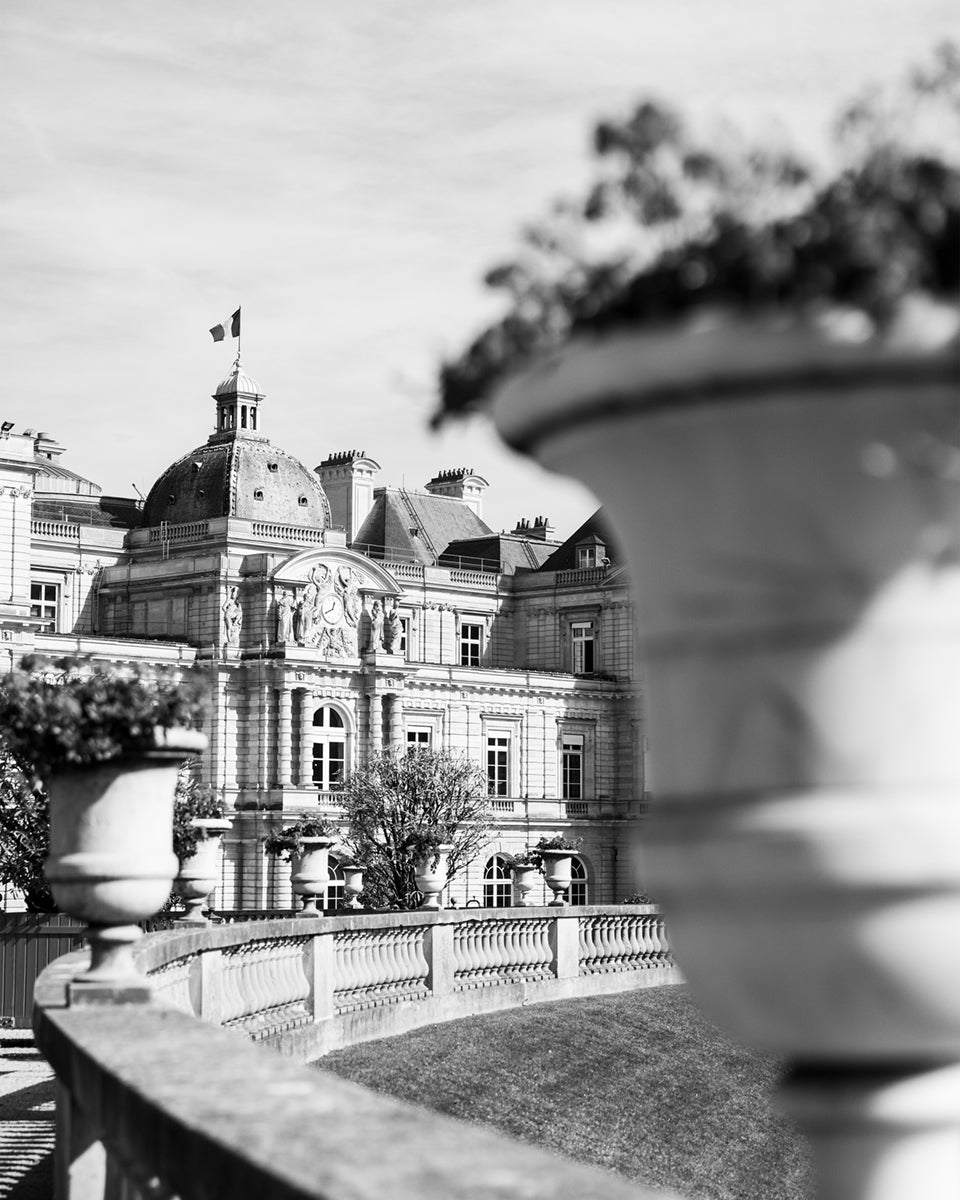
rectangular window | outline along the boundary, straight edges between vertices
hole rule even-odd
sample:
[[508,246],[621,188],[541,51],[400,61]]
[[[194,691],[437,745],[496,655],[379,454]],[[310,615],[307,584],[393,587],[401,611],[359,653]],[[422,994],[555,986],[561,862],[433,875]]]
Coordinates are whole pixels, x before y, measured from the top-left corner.
[[419,749],[430,749],[432,738],[432,730],[424,728],[408,728],[406,732],[406,741],[408,750]]
[[460,665],[467,667],[479,667],[481,663],[483,625],[475,623],[462,623],[460,627]]
[[31,582],[30,588],[31,616],[39,619],[42,623],[38,628],[38,632],[57,632],[59,619],[59,609],[60,587],[57,583]]
[[562,799],[577,801],[583,799],[584,757],[584,738],[580,735],[565,735],[562,740],[561,769]]
[[509,762],[510,738],[507,733],[487,736],[487,770],[488,792],[489,796],[509,796]]
[[593,624],[589,622],[576,622],[571,625],[572,651],[572,670],[574,674],[581,675],[593,674],[595,670],[595,638]]
[[346,744],[342,741],[315,741],[313,745],[312,782],[320,790],[340,790],[345,780]]
[[410,617],[401,617],[400,620],[401,633],[398,653],[406,659],[408,656],[408,649],[410,645],[410,639],[409,635],[410,629]]
[[596,552],[594,547],[582,547],[577,549],[577,567],[580,569],[592,568],[596,566]]

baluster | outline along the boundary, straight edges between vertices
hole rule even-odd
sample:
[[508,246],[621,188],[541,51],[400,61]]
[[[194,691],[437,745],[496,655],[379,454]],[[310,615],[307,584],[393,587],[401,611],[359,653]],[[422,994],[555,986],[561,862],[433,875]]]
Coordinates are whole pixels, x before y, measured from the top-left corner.
[[628,962],[629,946],[624,918],[616,917],[612,919],[614,935],[615,957],[613,965],[614,970],[618,971],[625,970]]
[[464,982],[469,982],[474,979],[479,965],[479,952],[477,944],[477,930],[475,921],[470,921],[461,926],[463,942],[464,961],[463,974]]
[[593,916],[588,916],[580,921],[579,929],[581,973],[588,974],[596,970],[598,953],[597,940],[597,926],[600,918]]
[[239,982],[239,975],[240,967],[239,958],[241,947],[229,947],[224,952],[222,962],[222,978],[221,982],[222,996],[222,1024],[235,1020],[242,1015],[243,1000]]
[[463,979],[467,976],[470,964],[469,942],[470,938],[470,926],[466,923],[461,922],[454,926],[453,942],[454,964],[454,980]]
[[385,935],[378,939],[378,952],[375,961],[377,967],[374,993],[376,997],[388,996],[395,991],[402,974],[400,959],[399,929],[385,930]]
[[640,939],[642,950],[642,962],[645,967],[651,965],[657,955],[658,946],[655,940],[655,932],[656,918],[645,914],[639,918]]

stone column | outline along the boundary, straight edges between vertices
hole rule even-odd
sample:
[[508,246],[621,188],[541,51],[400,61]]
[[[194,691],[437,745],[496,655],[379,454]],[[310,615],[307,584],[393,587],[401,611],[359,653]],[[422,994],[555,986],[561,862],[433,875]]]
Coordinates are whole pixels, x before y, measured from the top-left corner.
[[270,742],[269,733],[270,703],[272,688],[265,683],[260,686],[259,707],[259,726],[258,775],[257,784],[260,791],[266,791],[270,783]]
[[404,747],[403,712],[403,693],[395,692],[390,694],[390,720],[388,738],[391,750],[397,754],[402,754]]
[[369,751],[371,755],[379,755],[383,752],[382,695],[375,691],[368,694],[369,706]]
[[299,788],[305,789],[313,786],[312,776],[313,750],[313,709],[311,693],[309,689],[299,688],[301,705],[299,731]]
[[292,787],[291,764],[292,706],[292,691],[284,684],[280,688],[278,723],[278,782],[281,788],[288,789]]

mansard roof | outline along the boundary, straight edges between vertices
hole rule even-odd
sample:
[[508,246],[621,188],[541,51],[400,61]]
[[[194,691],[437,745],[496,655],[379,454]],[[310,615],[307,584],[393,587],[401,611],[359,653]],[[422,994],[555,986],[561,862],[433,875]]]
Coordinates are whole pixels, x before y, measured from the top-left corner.
[[[558,543],[520,536],[514,534],[496,533],[486,537],[458,540],[450,543],[443,557],[448,561],[455,557],[463,560],[462,565],[469,568],[472,563],[497,564],[497,569],[504,573],[513,573],[517,568],[538,569],[553,552],[558,549]],[[477,569],[491,569],[488,564]]]
[[137,501],[129,498],[96,495],[84,496],[64,494],[51,494],[40,496],[35,494],[31,511],[32,519],[65,524],[131,529],[139,527],[142,520],[142,511]]
[[435,563],[452,543],[492,535],[492,530],[464,501],[453,498],[403,490],[405,489],[377,489],[373,506],[353,542],[359,548],[393,552],[428,565]]
[[612,565],[617,565],[623,561],[614,532],[601,508],[594,513],[568,538],[549,556],[540,569],[546,571],[572,570],[578,568],[576,548],[584,543],[595,544],[597,537],[604,544],[606,556]]

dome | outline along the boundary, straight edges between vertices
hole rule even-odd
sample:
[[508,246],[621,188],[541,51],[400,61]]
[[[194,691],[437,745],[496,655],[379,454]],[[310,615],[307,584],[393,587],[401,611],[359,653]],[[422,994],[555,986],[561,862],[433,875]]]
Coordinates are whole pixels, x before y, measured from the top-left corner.
[[331,526],[330,504],[318,477],[295,458],[274,446],[259,429],[260,404],[264,397],[257,384],[242,368],[238,357],[229,375],[219,383],[214,397],[216,404],[216,426],[208,441],[171,465],[152,486],[144,506],[144,524],[153,527],[163,523],[178,524],[227,517],[321,530]]
[[197,448],[170,466],[158,479],[151,489],[144,506],[145,525],[156,526],[162,522],[183,523],[226,516],[317,529],[327,528],[331,525],[329,503],[316,474],[265,438],[238,437],[213,441]]
[[243,370],[238,359],[228,376],[219,383],[214,394],[215,396],[230,395],[241,393],[252,395],[262,395],[261,390],[257,382]]

